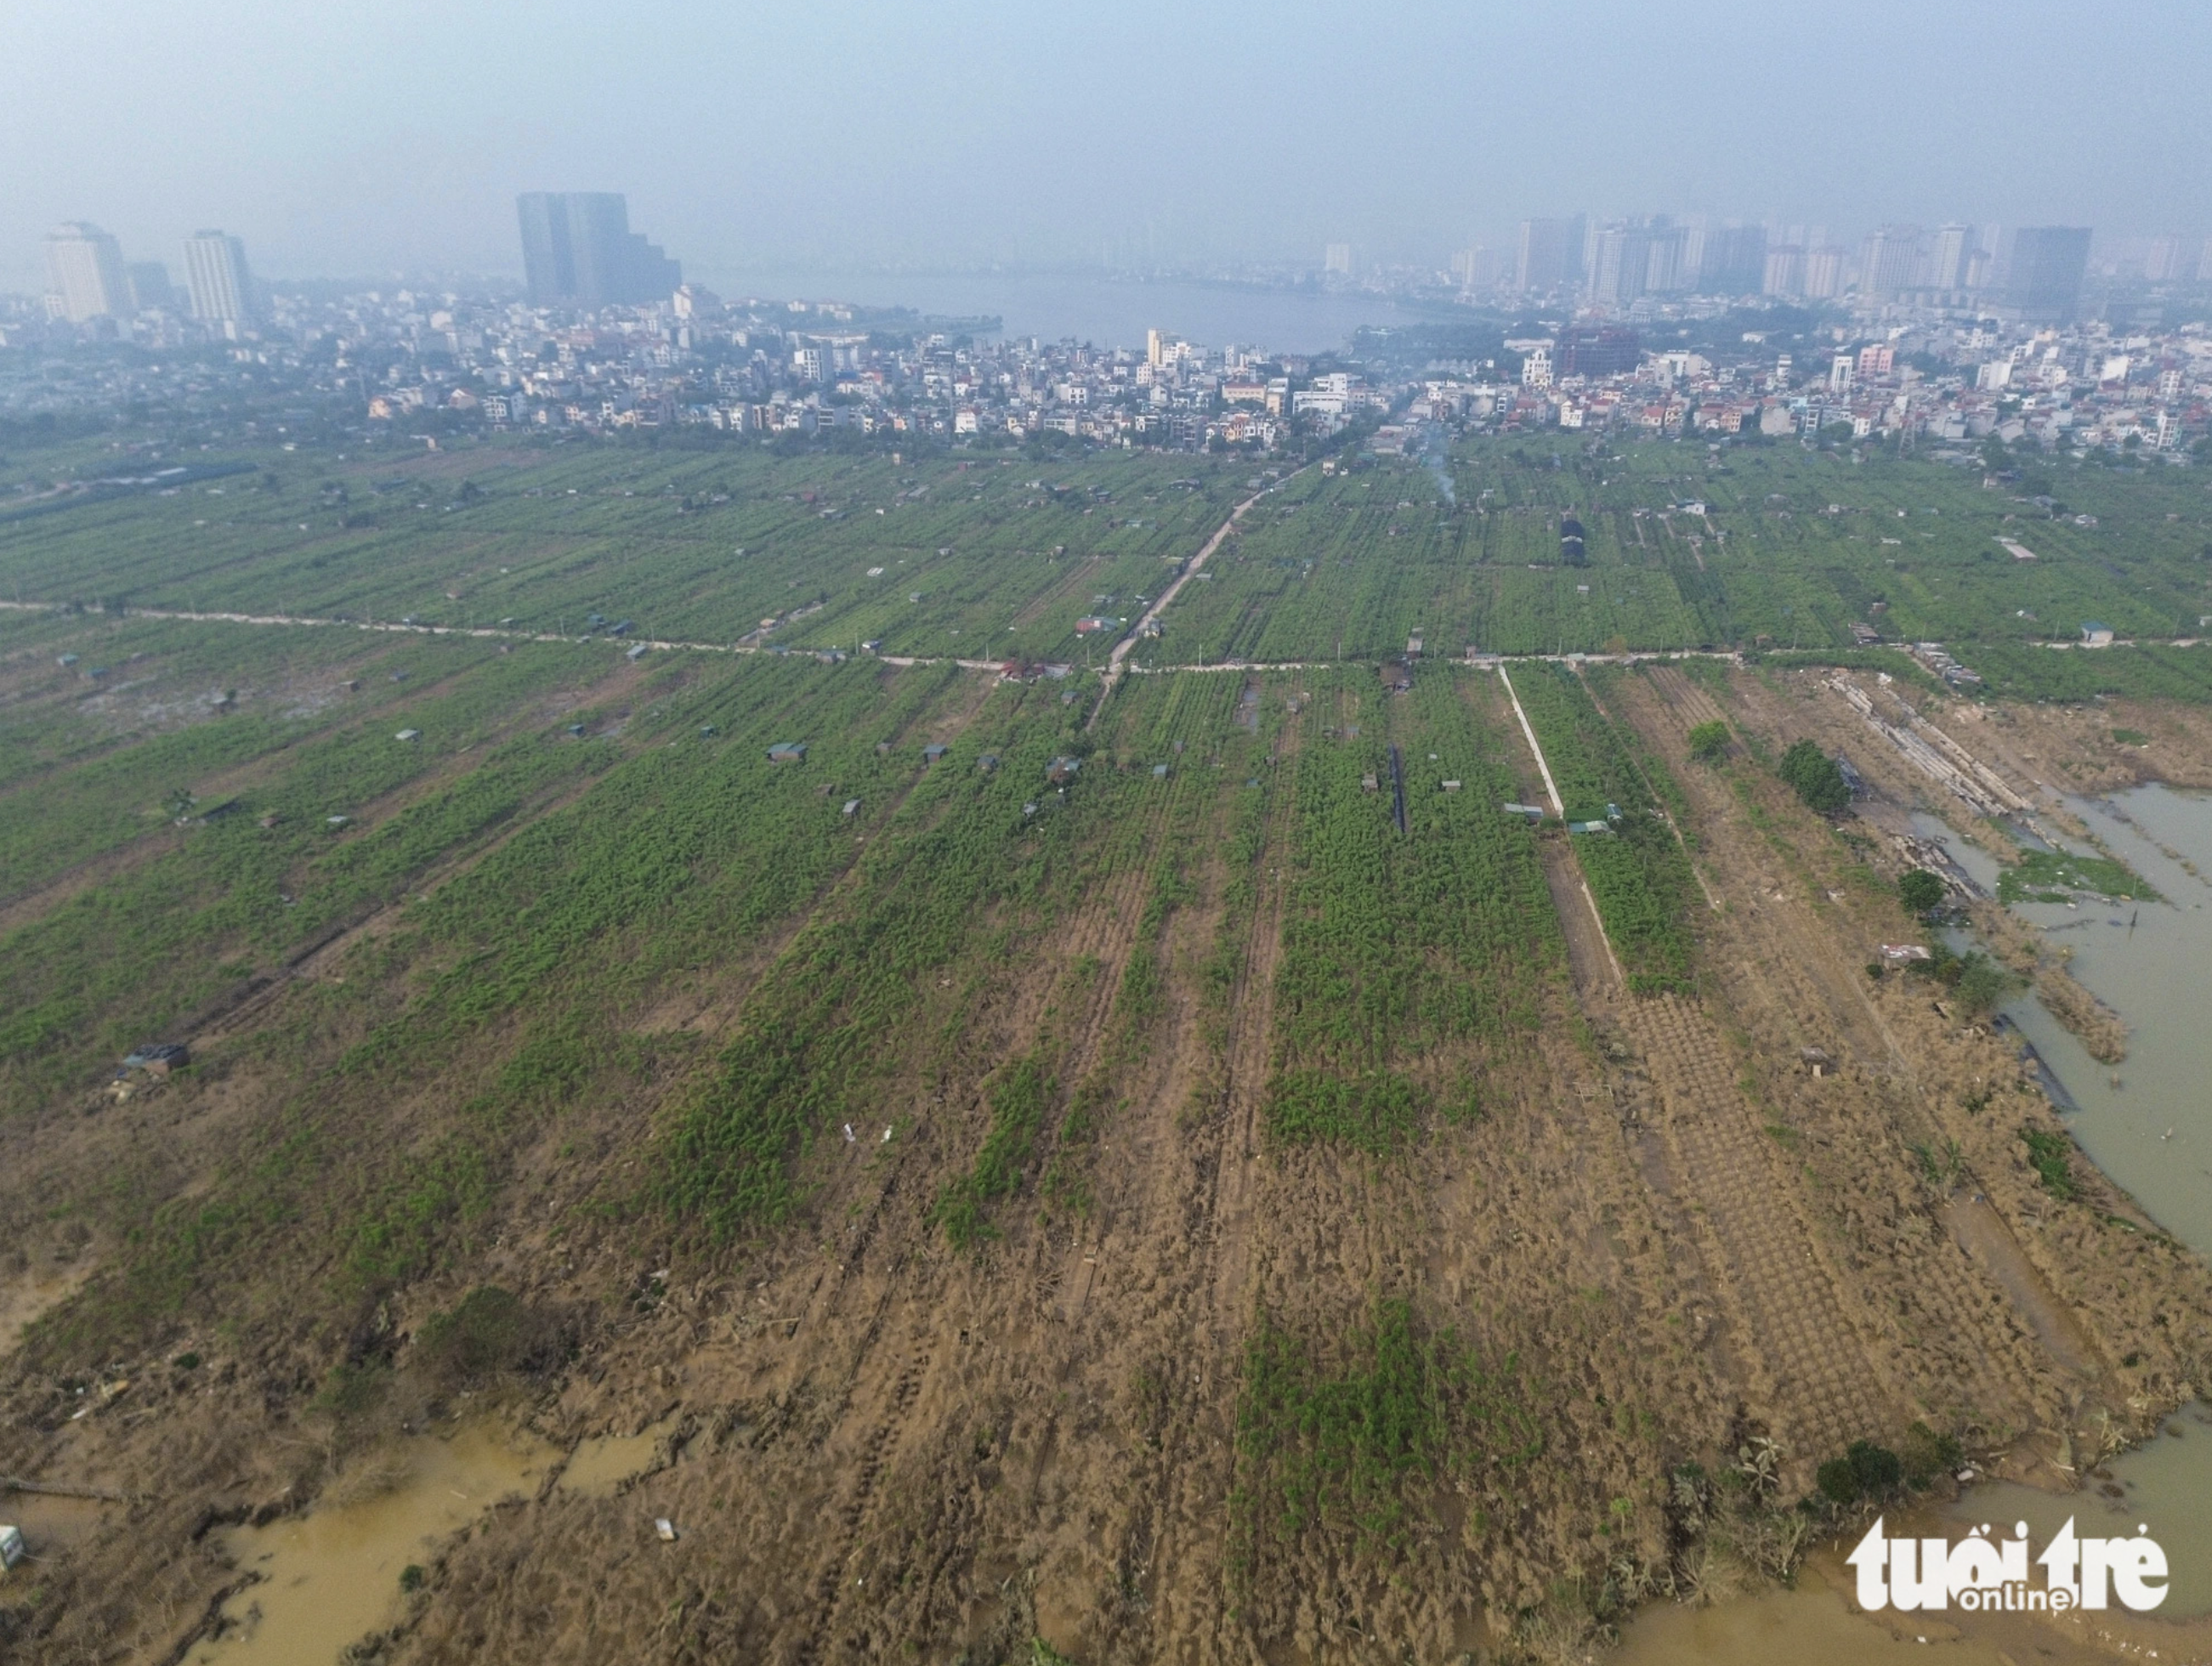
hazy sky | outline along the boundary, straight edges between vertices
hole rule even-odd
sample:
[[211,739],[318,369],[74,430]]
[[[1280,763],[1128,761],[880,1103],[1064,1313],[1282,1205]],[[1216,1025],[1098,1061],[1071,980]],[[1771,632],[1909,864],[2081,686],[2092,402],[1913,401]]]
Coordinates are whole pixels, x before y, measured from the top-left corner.
[[702,278],[793,265],[1306,258],[1340,238],[1379,257],[1432,259],[1471,241],[1503,242],[1526,213],[1688,210],[1824,222],[1847,234],[1884,219],[2092,223],[2105,235],[2212,230],[2212,3],[1871,0],[1816,6],[1784,0],[1518,0],[1516,4],[1073,3],[732,4],[252,0],[28,0],[0,36],[0,287],[43,288],[38,239],[53,221],[87,217],[118,234],[128,255],[180,264],[180,239],[203,224],[239,233],[264,274],[359,276],[425,270],[520,271],[513,195],[527,188],[626,191],[634,221]]

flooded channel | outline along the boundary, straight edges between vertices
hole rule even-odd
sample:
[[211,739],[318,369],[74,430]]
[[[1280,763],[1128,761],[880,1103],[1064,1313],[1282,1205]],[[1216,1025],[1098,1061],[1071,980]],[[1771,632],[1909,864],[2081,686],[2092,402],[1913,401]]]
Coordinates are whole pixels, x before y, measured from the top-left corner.
[[2067,1122],[2090,1158],[2165,1228],[2203,1253],[2212,1254],[2212,798],[2153,787],[2103,803],[2078,802],[2072,806],[2107,846],[2166,899],[2161,903],[2019,903],[2014,914],[2041,928],[2053,945],[2072,947],[2071,974],[2118,1012],[2131,1028],[2127,1058],[2118,1066],[2101,1066],[2033,999],[2016,1002],[2007,1012],[2037,1049],[2080,1109]]
[[[2117,1067],[2100,1064],[2031,996],[2005,1009],[2072,1104],[2066,1122],[2087,1156],[2161,1225],[2201,1253],[2212,1254],[2212,798],[2153,786],[2069,807],[2165,900],[2015,903],[2013,913],[2072,952],[2068,970],[2130,1025],[2128,1056]],[[2157,1613],[2116,1626],[2058,1625],[2006,1614],[1866,1614],[1856,1610],[1842,1547],[1826,1547],[1810,1559],[1796,1585],[1705,1609],[1655,1605],[1630,1624],[1614,1658],[1625,1666],[1746,1666],[1786,1659],[1796,1666],[1844,1666],[1927,1657],[1930,1645],[1942,1645],[1945,1658],[1990,1666],[2127,1658],[2212,1662],[2212,1412],[2201,1402],[2167,1419],[2158,1438],[2085,1474],[2081,1491],[2059,1495],[2012,1483],[1977,1485],[1953,1506],[1913,1512],[1909,1530],[1960,1539],[1974,1526],[2024,1522],[2039,1547],[2070,1517],[2081,1535],[2121,1535],[2145,1525],[2168,1555],[2170,1594]],[[1994,894],[2000,864],[1931,817],[1915,817],[1921,833],[1940,841],[1975,882]]]

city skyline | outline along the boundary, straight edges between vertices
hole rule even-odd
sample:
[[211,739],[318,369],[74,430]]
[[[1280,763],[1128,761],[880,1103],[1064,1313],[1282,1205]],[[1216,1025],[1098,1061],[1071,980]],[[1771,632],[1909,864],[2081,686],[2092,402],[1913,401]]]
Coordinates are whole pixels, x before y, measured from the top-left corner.
[[[203,224],[229,226],[270,275],[301,277],[437,271],[520,274],[508,217],[515,194],[566,179],[625,191],[635,216],[705,279],[764,267],[1060,265],[1153,271],[1315,260],[1338,242],[1386,264],[1504,245],[1523,217],[1579,208],[1597,220],[1648,207],[1739,219],[1823,220],[1856,237],[1887,221],[2099,225],[2108,237],[2202,240],[2211,123],[2186,75],[2212,46],[2212,20],[2172,4],[2100,18],[2091,31],[2054,4],[2014,9],[2002,27],[1879,4],[1843,19],[1778,18],[1722,0],[1653,15],[1596,4],[1539,17],[1476,17],[1416,7],[1342,40],[1314,10],[1290,12],[1261,33],[1225,20],[1144,9],[1123,20],[1040,19],[1000,5],[961,5],[931,19],[830,6],[807,17],[731,21],[690,5],[657,7],[654,28],[618,26],[583,9],[420,19],[436,47],[394,72],[391,43],[410,31],[233,1],[240,25],[215,54],[199,30],[127,0],[104,0],[76,13],[23,21],[0,127],[19,165],[0,185],[0,287],[36,287],[39,236],[57,221],[90,218],[134,247],[172,248]],[[1163,64],[1184,64],[1235,143],[1190,144],[1184,89]],[[2156,165],[2098,110],[2157,110]],[[1554,97],[1571,64],[1577,114],[1567,128],[1528,119],[1528,100]],[[803,61],[829,64],[826,79],[758,75],[743,66]],[[1803,125],[1810,88],[1831,100],[1825,125]],[[100,63],[92,91],[66,65]],[[1583,45],[1595,29],[1613,48],[1593,58]],[[743,100],[717,90],[742,69]]]

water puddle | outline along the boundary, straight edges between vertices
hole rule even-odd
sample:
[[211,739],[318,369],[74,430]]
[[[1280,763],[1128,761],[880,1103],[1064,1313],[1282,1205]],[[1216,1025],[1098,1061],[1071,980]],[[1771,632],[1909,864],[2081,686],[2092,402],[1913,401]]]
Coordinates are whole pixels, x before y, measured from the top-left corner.
[[[1793,1586],[1704,1608],[1669,1604],[1645,1609],[1625,1629],[1620,1648],[1604,1657],[1608,1666],[1925,1666],[1936,1645],[1946,1666],[2109,1666],[2112,1656],[2048,1625],[2015,1615],[1864,1614],[1851,1602],[1851,1573],[1834,1553],[1825,1552],[1808,1561]],[[2172,1661],[2186,1657],[2161,1648],[2159,1657]]]
[[[427,1565],[441,1541],[476,1521],[501,1498],[531,1494],[555,1450],[514,1438],[497,1428],[463,1430],[448,1439],[421,1438],[362,1460],[342,1485],[374,1489],[357,1501],[319,1504],[302,1517],[224,1533],[222,1548],[239,1567],[264,1576],[225,1604],[225,1633],[198,1644],[185,1658],[189,1666],[325,1666],[360,1638],[395,1623],[401,1614],[403,1572],[411,1565]],[[380,1466],[389,1478],[379,1487],[375,1472]]]
[[678,1419],[672,1415],[631,1437],[610,1436],[581,1441],[561,1474],[558,1485],[563,1490],[593,1498],[610,1497],[623,1482],[642,1471],[652,1462],[658,1443],[675,1428]]
[[1946,1511],[1946,1521],[1936,1529],[1956,1541],[1972,1526],[1990,1523],[1993,1537],[2008,1536],[2015,1522],[2027,1522],[2033,1543],[2043,1547],[2070,1517],[2079,1535],[2128,1536],[2144,1526],[2166,1553],[2170,1570],[2167,1597],[2156,1612],[2162,1620],[2180,1620],[2212,1612],[2212,1414],[2201,1402],[2167,1419],[2162,1435],[2084,1475],[2081,1492],[2057,1495],[2009,1481],[1977,1487]]

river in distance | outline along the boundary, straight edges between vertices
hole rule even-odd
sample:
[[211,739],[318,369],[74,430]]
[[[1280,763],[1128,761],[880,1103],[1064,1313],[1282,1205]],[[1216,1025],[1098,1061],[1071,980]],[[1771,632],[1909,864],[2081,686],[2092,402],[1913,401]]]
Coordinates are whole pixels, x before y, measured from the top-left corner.
[[962,318],[996,316],[1007,337],[1072,338],[1102,347],[1142,348],[1153,327],[1207,346],[1238,345],[1273,352],[1310,355],[1340,350],[1362,326],[1400,326],[1436,319],[1474,321],[1474,313],[1443,304],[1412,304],[1355,290],[1310,289],[1012,271],[964,272],[865,272],[765,268],[740,270],[704,280],[726,300],[837,301],[870,307],[905,307],[930,315]]

